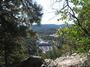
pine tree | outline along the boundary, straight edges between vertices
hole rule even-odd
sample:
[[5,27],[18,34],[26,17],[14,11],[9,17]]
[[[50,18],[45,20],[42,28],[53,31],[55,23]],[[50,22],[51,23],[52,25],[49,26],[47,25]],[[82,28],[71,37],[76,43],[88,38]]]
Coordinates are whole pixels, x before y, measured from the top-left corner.
[[39,5],[35,3],[31,0],[0,0],[0,56],[2,56],[6,66],[8,66],[6,65],[14,62],[15,62],[16,57],[17,58],[21,58],[22,54],[26,51],[21,49],[23,49],[22,45],[23,45],[22,43],[24,39],[24,37],[26,37],[29,30],[30,33],[30,30],[29,29],[31,24],[35,22],[35,23],[39,23],[42,16],[42,9]]

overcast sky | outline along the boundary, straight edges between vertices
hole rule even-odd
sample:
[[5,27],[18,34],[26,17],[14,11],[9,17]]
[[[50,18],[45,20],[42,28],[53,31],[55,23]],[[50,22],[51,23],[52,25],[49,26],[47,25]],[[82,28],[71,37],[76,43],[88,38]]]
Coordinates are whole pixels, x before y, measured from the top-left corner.
[[62,21],[58,21],[56,20],[60,17],[55,15],[55,10],[53,8],[57,9],[61,7],[60,6],[63,4],[57,3],[53,4],[55,0],[36,0],[39,5],[40,3],[43,8],[43,14],[44,12],[42,19],[41,24],[63,24],[63,22]]

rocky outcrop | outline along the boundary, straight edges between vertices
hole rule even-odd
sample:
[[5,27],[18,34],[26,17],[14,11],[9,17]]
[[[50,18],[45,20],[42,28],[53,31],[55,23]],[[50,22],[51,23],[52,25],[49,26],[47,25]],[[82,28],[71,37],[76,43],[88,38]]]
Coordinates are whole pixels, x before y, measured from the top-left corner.
[[29,57],[28,59],[22,62],[21,63],[19,66],[16,67],[41,67],[41,66],[43,63],[43,59],[35,57]]
[[[30,57],[27,59],[19,63],[15,64],[8,65],[7,67],[90,67],[90,54],[86,56],[82,56],[82,58],[80,55],[76,54],[71,54],[73,55],[69,56],[60,57],[54,60],[50,59],[46,59],[44,60],[39,57],[35,56],[34,57]],[[1,65],[0,67],[4,67],[4,65]]]
[[64,57],[60,57],[55,60],[49,59],[45,59],[46,65],[46,67],[90,67],[90,55],[81,57],[80,55],[74,54],[73,55]]
[[0,65],[0,67],[41,67],[44,61],[43,59],[37,56],[34,56],[30,57],[27,59],[21,62],[13,64],[8,64],[7,66],[3,65]]
[[43,65],[44,60],[38,57],[29,57],[28,59],[22,62],[15,67],[41,67],[42,63]]

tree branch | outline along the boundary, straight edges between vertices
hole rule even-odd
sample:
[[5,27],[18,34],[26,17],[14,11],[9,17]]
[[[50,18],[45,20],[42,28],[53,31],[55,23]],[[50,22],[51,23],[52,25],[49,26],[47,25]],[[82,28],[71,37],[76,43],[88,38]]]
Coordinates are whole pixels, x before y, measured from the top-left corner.
[[70,7],[69,2],[70,1],[66,0],[67,7],[73,12],[71,13],[69,12],[70,15],[77,20],[77,23],[76,23],[86,34],[90,36],[90,33],[84,28],[83,27],[81,24],[80,20],[76,17],[74,12],[72,8]]

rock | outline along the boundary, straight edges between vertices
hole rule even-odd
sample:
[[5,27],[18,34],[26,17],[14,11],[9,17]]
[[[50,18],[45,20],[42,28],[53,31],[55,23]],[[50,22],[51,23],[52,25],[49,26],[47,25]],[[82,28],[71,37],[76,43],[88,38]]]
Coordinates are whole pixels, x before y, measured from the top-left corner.
[[[14,64],[10,64],[6,66],[9,67],[41,67],[44,61],[42,58],[35,56],[31,56],[33,57],[30,57],[27,59],[23,61],[16,64],[17,63]],[[0,67],[4,67],[4,65],[1,65]]]
[[64,57],[60,57],[55,60],[49,59],[45,59],[46,65],[46,67],[90,67],[90,54],[87,58],[86,56],[82,57],[81,56],[77,54],[72,54],[74,55]]
[[71,57],[66,57],[65,59],[65,57],[62,59],[57,59],[55,60],[57,64],[57,67],[75,67],[76,65],[76,67],[80,64],[80,60],[77,58],[70,56]]
[[81,67],[90,67],[90,56],[89,54],[81,65]]
[[18,67],[41,67],[42,63],[43,65],[44,60],[39,57],[37,57],[33,56],[35,57],[30,57],[26,60],[20,63],[21,64],[16,66]]
[[54,60],[50,59],[45,59],[46,65],[45,67],[56,67],[57,65],[57,64]]

